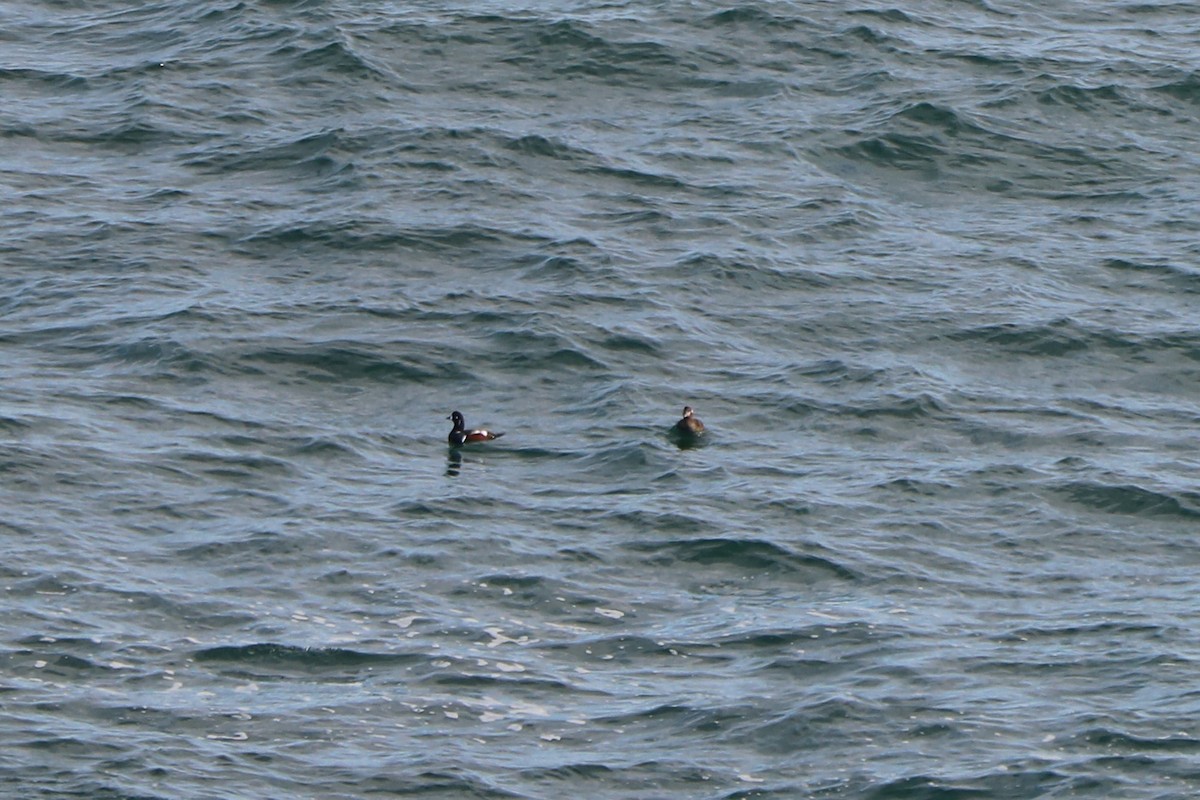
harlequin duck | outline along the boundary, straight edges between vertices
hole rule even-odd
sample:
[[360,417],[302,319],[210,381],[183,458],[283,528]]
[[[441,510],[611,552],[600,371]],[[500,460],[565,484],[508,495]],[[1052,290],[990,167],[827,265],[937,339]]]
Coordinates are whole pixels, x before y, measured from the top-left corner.
[[466,430],[464,418],[460,412],[456,411],[446,418],[452,420],[454,426],[448,436],[448,441],[451,446],[460,446],[466,443],[493,440],[505,434],[501,433],[496,433],[485,430]]
[[694,416],[693,409],[689,406],[684,406],[682,414],[682,418],[675,424],[674,429],[677,433],[688,435],[697,435],[704,432],[705,428],[700,419]]

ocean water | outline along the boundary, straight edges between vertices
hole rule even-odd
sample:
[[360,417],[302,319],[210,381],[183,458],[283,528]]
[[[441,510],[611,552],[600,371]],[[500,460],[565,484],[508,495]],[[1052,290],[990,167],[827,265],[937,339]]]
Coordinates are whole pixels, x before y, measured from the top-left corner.
[[[875,2],[475,2],[0,2],[0,375],[0,796],[18,798],[863,798],[1194,798],[1200,791],[1200,495],[1196,433],[1200,417],[1200,55],[1195,10],[1187,3],[954,0]],[[505,437],[457,452],[446,447],[451,410]],[[709,428],[692,444],[667,435],[687,403]]]

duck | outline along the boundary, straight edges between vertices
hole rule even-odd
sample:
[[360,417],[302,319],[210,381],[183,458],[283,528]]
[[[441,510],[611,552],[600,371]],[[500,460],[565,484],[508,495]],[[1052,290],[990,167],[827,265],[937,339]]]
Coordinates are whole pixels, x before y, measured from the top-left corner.
[[446,418],[452,420],[453,427],[448,436],[448,441],[451,447],[461,446],[467,443],[493,440],[502,436],[504,432],[492,432],[485,429],[466,430],[464,416],[458,411],[454,411]]
[[695,416],[692,407],[684,406],[682,413],[682,418],[675,424],[674,429],[677,433],[688,435],[697,435],[704,432],[705,427],[701,420]]

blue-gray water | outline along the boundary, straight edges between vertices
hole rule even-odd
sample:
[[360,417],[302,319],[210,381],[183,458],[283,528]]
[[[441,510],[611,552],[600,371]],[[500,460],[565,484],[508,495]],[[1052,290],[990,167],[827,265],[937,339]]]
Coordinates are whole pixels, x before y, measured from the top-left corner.
[[[1200,53],[1195,8],[1183,3],[968,1],[675,3],[68,2],[0,3],[0,345],[0,591],[0,795],[17,798],[865,798],[1194,798],[1200,789],[1200,496],[1196,432],[1200,421]],[[445,417],[454,409],[507,435],[487,446],[450,453]],[[665,434],[687,403],[710,428],[699,447],[681,448]]]

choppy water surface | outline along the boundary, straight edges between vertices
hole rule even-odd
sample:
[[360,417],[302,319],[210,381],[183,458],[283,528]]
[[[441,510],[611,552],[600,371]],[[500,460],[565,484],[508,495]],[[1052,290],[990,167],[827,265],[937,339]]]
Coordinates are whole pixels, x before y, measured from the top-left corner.
[[[602,798],[1193,798],[1200,782],[1197,491],[1200,66],[1191,7],[1164,3],[568,3],[159,2],[139,5],[8,2],[0,5],[1,364],[0,791],[21,798],[431,797]],[[506,432],[486,447],[449,451],[446,415]],[[666,434],[686,402],[710,428],[698,446],[681,447]]]

